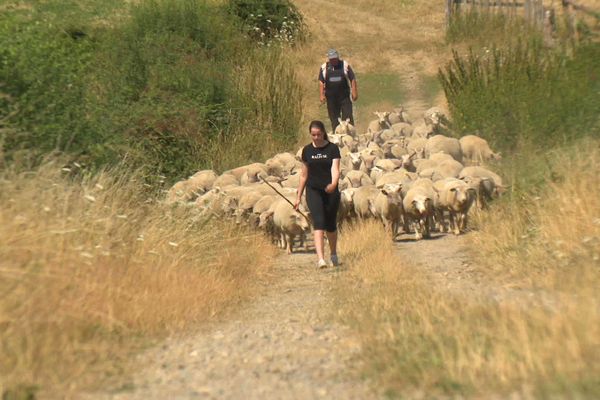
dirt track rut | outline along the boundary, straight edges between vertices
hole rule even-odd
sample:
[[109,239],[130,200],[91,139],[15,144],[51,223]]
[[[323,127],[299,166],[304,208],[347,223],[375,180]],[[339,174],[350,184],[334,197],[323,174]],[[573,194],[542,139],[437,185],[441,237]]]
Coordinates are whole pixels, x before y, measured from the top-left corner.
[[197,334],[186,338],[174,338],[140,356],[139,365],[145,366],[118,390],[92,395],[88,398],[103,399],[358,399],[364,400],[378,398],[366,382],[357,376],[359,369],[357,356],[360,349],[358,341],[353,338],[348,328],[331,322],[326,316],[333,283],[341,274],[332,268],[319,271],[315,268],[315,255],[299,253],[291,256],[281,255],[275,269],[276,276],[263,295],[227,321],[212,324]]

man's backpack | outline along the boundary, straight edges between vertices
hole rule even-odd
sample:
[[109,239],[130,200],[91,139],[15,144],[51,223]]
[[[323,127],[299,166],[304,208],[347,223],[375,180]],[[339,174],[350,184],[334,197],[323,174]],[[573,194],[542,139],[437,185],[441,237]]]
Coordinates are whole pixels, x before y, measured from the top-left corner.
[[[327,82],[327,72],[329,64],[329,62],[324,62],[321,67],[324,80]],[[347,82],[349,83],[348,74],[348,70],[349,66],[347,62],[344,60],[340,60],[340,62],[342,62],[344,73]]]

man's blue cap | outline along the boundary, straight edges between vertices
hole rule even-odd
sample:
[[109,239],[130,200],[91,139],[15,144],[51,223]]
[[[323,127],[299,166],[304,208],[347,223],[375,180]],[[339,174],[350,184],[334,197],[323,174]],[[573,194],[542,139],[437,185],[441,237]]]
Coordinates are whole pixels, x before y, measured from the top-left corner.
[[328,50],[327,55],[328,59],[334,59],[339,58],[339,54],[336,49],[332,49],[334,48]]

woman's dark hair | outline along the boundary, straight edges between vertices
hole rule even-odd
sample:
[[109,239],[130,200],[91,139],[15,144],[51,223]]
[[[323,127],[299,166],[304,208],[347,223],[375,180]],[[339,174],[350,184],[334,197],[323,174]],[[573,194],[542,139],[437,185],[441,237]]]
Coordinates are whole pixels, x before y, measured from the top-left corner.
[[318,128],[323,132],[324,136],[324,140],[325,140],[329,141],[325,126],[323,122],[319,120],[314,120],[310,122],[309,127],[309,133],[312,129],[313,128]]

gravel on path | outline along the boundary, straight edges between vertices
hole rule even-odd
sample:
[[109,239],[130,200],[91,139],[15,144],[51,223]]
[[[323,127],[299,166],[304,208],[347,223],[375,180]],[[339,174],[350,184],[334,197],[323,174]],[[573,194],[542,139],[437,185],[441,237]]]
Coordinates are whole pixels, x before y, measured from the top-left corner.
[[119,390],[90,394],[86,399],[337,399],[358,399],[362,400],[378,398],[368,383],[358,375],[360,345],[348,328],[331,322],[327,315],[333,283],[344,271],[332,268],[317,271],[314,254],[298,253],[291,256],[281,255],[274,272],[275,276],[263,295],[236,313],[229,320],[211,324],[193,337],[168,339],[162,346],[140,355],[139,364],[142,368]]

